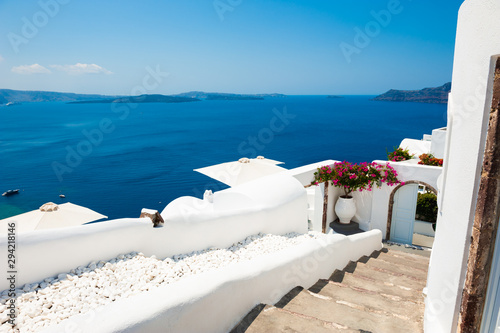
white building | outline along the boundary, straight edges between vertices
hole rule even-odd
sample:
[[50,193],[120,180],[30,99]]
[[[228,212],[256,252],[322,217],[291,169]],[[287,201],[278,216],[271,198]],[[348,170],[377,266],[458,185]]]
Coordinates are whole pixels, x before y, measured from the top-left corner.
[[[366,233],[350,236],[330,235],[321,242],[309,242],[280,255],[259,260],[251,265],[237,265],[182,282],[184,288],[167,286],[107,305],[100,313],[72,316],[53,330],[58,331],[68,323],[76,324],[78,328],[104,332],[125,330],[138,331],[163,327],[168,322],[173,329],[221,331],[229,329],[258,302],[265,300],[275,301],[297,284],[308,286],[321,277],[328,277],[332,269],[344,267],[347,263],[380,248],[382,238],[404,239],[413,227],[414,220],[394,220],[392,211],[400,208],[394,198],[404,192],[411,198],[421,183],[438,192],[439,213],[435,241],[431,257],[426,291],[424,326],[425,332],[500,332],[500,245],[496,244],[500,214],[500,69],[500,0],[466,0],[462,6],[459,15],[452,85],[448,106],[448,127],[436,130],[422,141],[403,141],[401,146],[410,145],[412,151],[431,152],[445,161],[443,168],[417,165],[414,161],[392,163],[406,185],[401,187],[384,186],[371,192],[354,193],[358,210],[354,219]],[[163,212],[170,222],[160,229],[153,229],[148,219],[126,219],[91,225],[68,228],[60,232],[20,233],[18,237],[19,272],[18,283],[33,283],[96,260],[107,260],[121,253],[141,251],[148,255],[164,257],[214,246],[226,246],[258,232],[279,234],[307,231],[307,202],[313,229],[321,228],[323,185],[309,188],[309,197],[303,187],[311,182],[315,167],[336,162],[328,160],[265,179],[237,188],[217,192],[210,204],[194,198],[180,198]],[[290,274],[297,265],[304,267],[314,259],[317,265],[300,279]],[[329,187],[329,205],[330,209],[339,195],[338,188]],[[393,233],[396,224],[409,226],[405,232]],[[223,303],[232,298],[231,306],[224,309],[212,305]],[[0,251],[7,254],[7,242],[0,239]],[[328,223],[336,219],[332,208],[327,215]],[[232,296],[237,287],[241,291],[237,303]],[[5,278],[0,289],[9,288]],[[4,261],[0,268],[7,271]],[[413,205],[412,200],[402,200]]]
[[[480,332],[496,332],[500,330],[498,320],[500,295],[498,287],[499,247],[495,245],[495,238],[498,227],[498,195],[488,196],[486,189],[495,194],[495,175],[487,172],[496,166],[499,155],[495,148],[496,136],[492,135],[487,151],[487,132],[496,133],[495,122],[488,124],[491,116],[494,121],[497,115],[489,112],[495,109],[498,113],[499,81],[494,82],[495,70],[499,73],[498,60],[500,53],[500,0],[468,0],[463,3],[459,13],[452,86],[448,107],[448,125],[442,186],[440,190],[442,201],[440,206],[435,240],[429,268],[425,314],[425,332],[478,332],[482,320]],[[486,164],[483,170],[483,160]]]

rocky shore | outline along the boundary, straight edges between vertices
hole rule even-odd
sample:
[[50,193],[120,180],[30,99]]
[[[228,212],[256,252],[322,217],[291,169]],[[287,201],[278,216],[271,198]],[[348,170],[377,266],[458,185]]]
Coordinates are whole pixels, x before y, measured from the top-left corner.
[[451,82],[443,85],[443,86],[432,88],[426,88],[419,90],[398,90],[392,89],[372,99],[375,101],[384,101],[407,102],[434,103],[447,103],[448,99],[448,95],[451,90]]

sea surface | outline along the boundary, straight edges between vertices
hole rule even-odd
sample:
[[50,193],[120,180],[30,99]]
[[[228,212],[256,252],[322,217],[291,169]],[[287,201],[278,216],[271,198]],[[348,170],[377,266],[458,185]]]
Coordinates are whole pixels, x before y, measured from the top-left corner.
[[[20,194],[7,197],[0,197],[0,219],[35,209],[47,202],[70,202],[88,207],[112,218],[138,217],[142,208],[162,210],[171,201],[180,196],[189,195],[201,197],[205,189],[219,190],[226,187],[192,169],[259,155],[285,162],[284,167],[292,168],[328,159],[358,162],[386,159],[386,151],[398,146],[404,138],[422,139],[423,134],[431,134],[432,129],[446,126],[446,105],[415,103],[370,101],[373,96],[347,96],[343,98],[328,98],[324,96],[289,96],[250,101],[208,101],[174,104],[68,104],[60,102],[32,103],[0,108],[0,193],[10,189],[20,189]],[[58,198],[63,193],[66,199]]]

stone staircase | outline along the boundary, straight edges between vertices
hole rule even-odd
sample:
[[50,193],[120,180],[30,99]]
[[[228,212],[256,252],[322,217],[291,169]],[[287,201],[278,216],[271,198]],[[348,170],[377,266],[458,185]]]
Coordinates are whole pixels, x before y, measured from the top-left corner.
[[320,280],[307,290],[297,286],[274,305],[258,304],[230,333],[255,332],[389,332],[423,332],[423,320],[424,302],[422,291],[426,284],[429,259],[428,257],[385,248],[380,251],[375,252],[369,257],[364,257],[356,262],[351,262],[341,271],[336,270],[328,280]]

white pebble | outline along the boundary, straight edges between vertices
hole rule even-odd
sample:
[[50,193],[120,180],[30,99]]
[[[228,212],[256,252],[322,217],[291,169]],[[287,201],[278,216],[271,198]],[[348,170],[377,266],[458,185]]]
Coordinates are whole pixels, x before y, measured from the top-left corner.
[[[226,248],[219,249],[214,247],[209,249],[194,251],[188,254],[179,254],[160,260],[154,255],[146,258],[143,253],[137,252],[122,254],[108,261],[91,262],[86,266],[79,266],[70,270],[68,274],[58,274],[57,279],[48,278],[38,283],[27,284],[21,289],[16,290],[18,296],[17,305],[19,310],[18,325],[21,332],[34,332],[58,323],[77,314],[84,313],[122,298],[130,297],[168,283],[173,283],[185,277],[220,268],[232,263],[250,260],[267,253],[272,253],[314,238],[325,237],[320,234],[311,233],[306,235],[292,234],[281,236],[260,234],[251,236]],[[0,303],[6,303],[8,291],[2,291],[0,299]],[[5,312],[1,310],[4,305],[0,305],[0,323]]]

